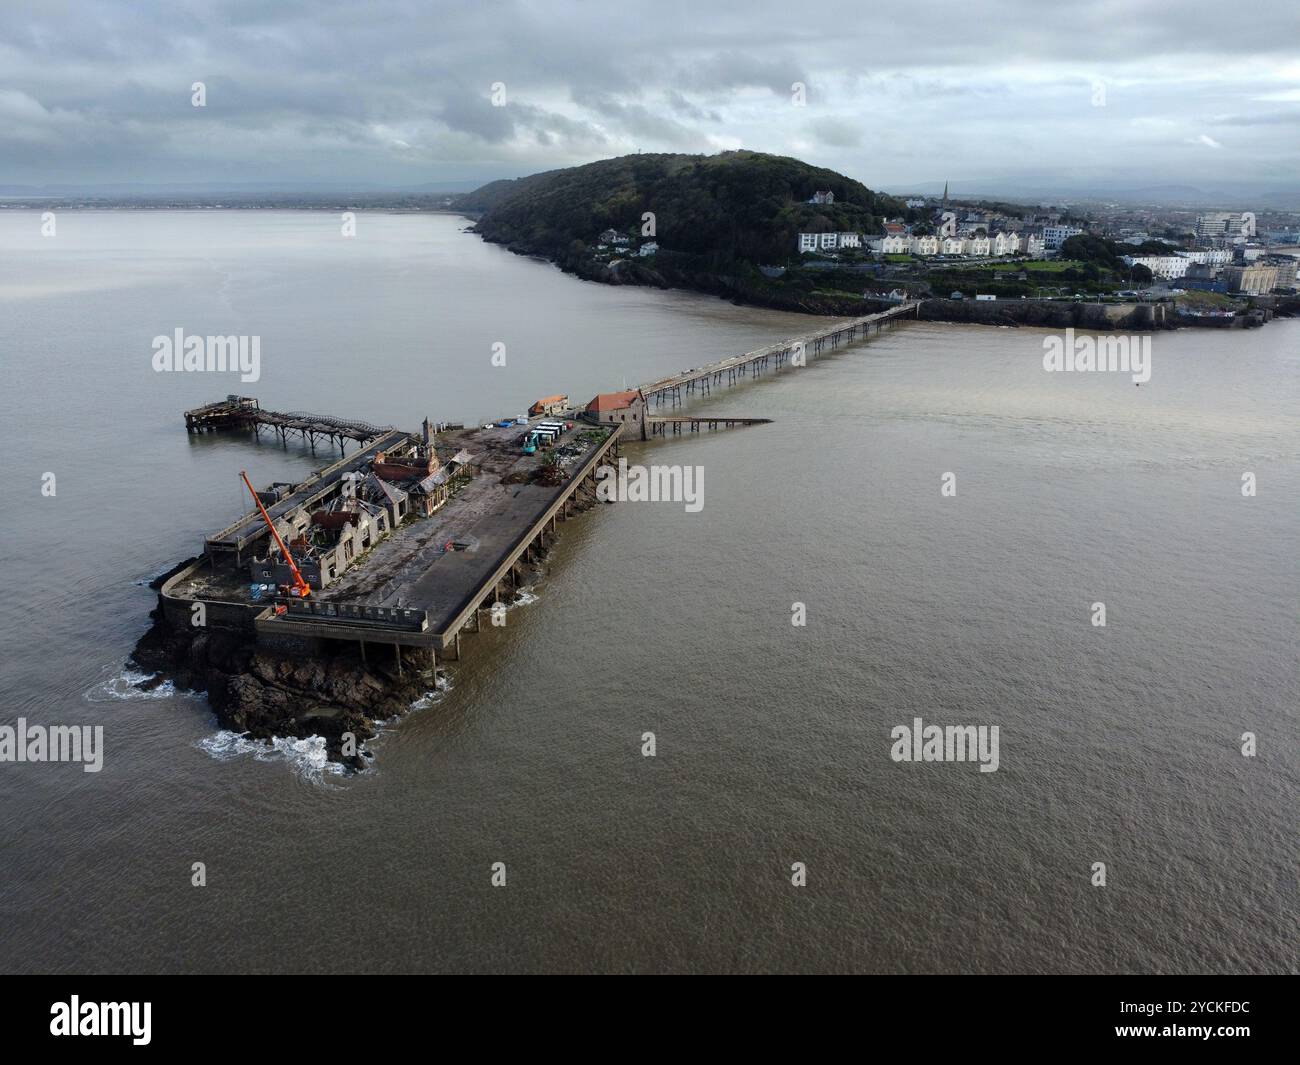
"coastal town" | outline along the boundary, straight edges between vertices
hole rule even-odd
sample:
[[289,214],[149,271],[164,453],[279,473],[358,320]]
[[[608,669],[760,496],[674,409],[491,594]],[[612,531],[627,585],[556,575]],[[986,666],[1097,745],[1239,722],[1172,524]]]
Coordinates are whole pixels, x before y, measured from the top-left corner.
[[[1097,204],[1020,206],[954,198],[946,185],[941,197],[906,196],[900,213],[883,219],[875,231],[842,227],[840,219],[848,205],[830,189],[816,189],[801,206],[810,224],[794,233],[786,261],[760,264],[757,269],[768,282],[787,285],[803,280],[820,293],[842,297],[847,291],[860,290],[862,299],[905,300],[927,297],[954,300],[1172,300],[1180,317],[1188,319],[1227,318],[1256,307],[1258,298],[1295,297],[1300,266],[1300,217],[1296,213],[1155,208]],[[672,268],[675,252],[663,238],[608,227],[592,240],[593,258],[617,275],[621,268]]]

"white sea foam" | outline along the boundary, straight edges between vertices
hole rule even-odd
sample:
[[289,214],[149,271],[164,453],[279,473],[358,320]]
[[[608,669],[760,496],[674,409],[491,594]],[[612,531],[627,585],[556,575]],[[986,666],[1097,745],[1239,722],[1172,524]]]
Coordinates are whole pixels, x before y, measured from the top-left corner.
[[440,673],[436,679],[434,689],[425,693],[409,705],[410,709],[414,711],[426,709],[441,702],[452,688],[452,683],[450,677],[444,673]]
[[103,702],[117,700],[152,699],[165,699],[177,695],[173,681],[167,680],[148,690],[137,687],[142,683],[158,676],[158,674],[143,672],[124,667],[114,672],[111,666],[107,671],[108,675],[84,694],[84,698],[91,702]]
[[538,595],[526,589],[520,589],[517,593],[517,599],[509,606],[525,606],[530,605],[540,600]]
[[249,756],[262,762],[281,761],[287,762],[302,779],[315,784],[323,784],[325,775],[342,775],[345,771],[344,765],[328,760],[325,737],[315,735],[302,739],[287,737],[276,737],[268,742],[251,738],[246,735],[223,729],[199,741],[197,746],[215,759],[223,762]]

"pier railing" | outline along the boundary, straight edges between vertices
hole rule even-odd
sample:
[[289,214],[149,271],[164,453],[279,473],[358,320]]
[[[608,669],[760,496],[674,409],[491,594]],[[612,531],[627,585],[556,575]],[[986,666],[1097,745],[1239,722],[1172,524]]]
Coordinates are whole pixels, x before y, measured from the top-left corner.
[[285,617],[324,623],[335,623],[345,625],[370,624],[413,631],[422,631],[428,628],[428,612],[421,609],[397,607],[381,607],[325,601],[278,598],[275,605],[286,607]]

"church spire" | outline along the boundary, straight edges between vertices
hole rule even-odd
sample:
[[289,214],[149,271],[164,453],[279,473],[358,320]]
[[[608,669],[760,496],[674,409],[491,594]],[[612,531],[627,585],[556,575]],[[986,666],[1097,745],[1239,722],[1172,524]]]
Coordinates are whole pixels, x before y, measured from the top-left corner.
[[949,204],[949,194],[948,183],[946,180],[943,196],[942,206],[946,209]]

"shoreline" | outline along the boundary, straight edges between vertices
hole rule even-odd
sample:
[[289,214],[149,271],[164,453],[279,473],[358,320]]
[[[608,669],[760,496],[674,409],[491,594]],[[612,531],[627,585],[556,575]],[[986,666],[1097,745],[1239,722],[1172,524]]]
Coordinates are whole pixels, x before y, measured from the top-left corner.
[[[1183,328],[1257,328],[1276,318],[1300,317],[1300,295],[1258,297],[1269,302],[1229,317],[1185,315],[1177,311],[1174,300],[1113,302],[1044,298],[979,300],[919,296],[921,320],[952,323],[1014,327],[1025,326],[1104,332],[1120,329],[1141,332],[1167,331]],[[492,239],[477,229],[482,216],[456,212],[474,224],[464,231],[518,256],[550,264],[573,277],[598,284],[652,287],[716,296],[739,306],[749,306],[819,317],[853,317],[895,305],[887,299],[813,297],[781,292],[733,275],[657,269],[630,258],[605,264],[584,259],[573,265],[541,250]]]

